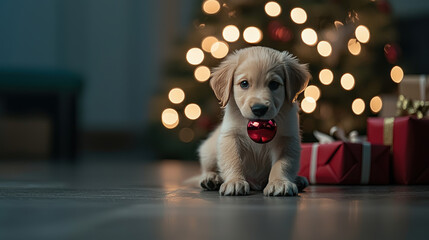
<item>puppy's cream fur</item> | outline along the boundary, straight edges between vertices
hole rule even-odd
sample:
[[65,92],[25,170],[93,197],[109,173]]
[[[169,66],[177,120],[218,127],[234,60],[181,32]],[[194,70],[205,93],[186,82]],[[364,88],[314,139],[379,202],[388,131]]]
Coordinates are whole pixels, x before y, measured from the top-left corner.
[[[246,195],[251,190],[262,190],[266,196],[296,195],[298,191],[297,183],[302,188],[308,184],[306,179],[298,177],[300,154],[300,138],[297,106],[294,102],[298,94],[304,90],[308,83],[310,76],[306,65],[300,64],[296,58],[287,52],[280,52],[276,50],[264,47],[250,47],[235,52],[227,57],[212,73],[210,84],[224,111],[224,116],[221,124],[199,148],[199,152],[202,174],[200,185],[207,190],[219,190],[220,195]],[[255,143],[247,136],[247,124],[249,119],[274,119],[277,124],[277,134],[271,142],[264,144]],[[268,107],[268,111],[262,116],[258,117],[253,114],[251,107],[255,104],[261,104]],[[276,89],[270,89],[269,84],[273,80],[281,85]],[[248,89],[243,89],[239,84],[245,80],[249,83]]]

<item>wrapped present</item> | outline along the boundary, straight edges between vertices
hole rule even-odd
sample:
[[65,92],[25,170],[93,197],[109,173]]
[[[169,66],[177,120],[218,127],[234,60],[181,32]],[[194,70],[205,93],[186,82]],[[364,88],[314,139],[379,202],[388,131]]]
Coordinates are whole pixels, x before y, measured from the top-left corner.
[[408,116],[413,115],[421,118],[428,115],[429,111],[429,83],[428,76],[424,75],[406,75],[399,85],[399,96],[397,104],[397,116]]
[[298,175],[307,177],[311,184],[389,184],[389,146],[369,144],[368,142],[360,143],[354,143],[338,141],[326,144],[312,143],[303,143],[302,146],[300,171]]
[[393,155],[392,162],[392,173],[395,183],[402,184],[429,184],[429,119],[425,118],[419,119],[415,117],[406,116],[408,117],[384,118],[368,118],[367,135],[368,141],[374,144],[383,144],[391,146]]
[[400,83],[399,86],[399,94],[404,96],[406,99],[417,100],[428,101],[429,99],[429,80],[427,75],[406,75]]

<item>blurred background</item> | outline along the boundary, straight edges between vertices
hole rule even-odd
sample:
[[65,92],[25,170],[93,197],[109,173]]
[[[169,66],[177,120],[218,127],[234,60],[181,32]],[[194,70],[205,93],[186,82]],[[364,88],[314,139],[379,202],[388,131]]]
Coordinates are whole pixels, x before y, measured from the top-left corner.
[[261,45],[292,53],[309,66],[313,77],[309,87],[299,100],[302,109],[301,120],[304,141],[314,141],[313,130],[325,131],[337,124],[347,131],[356,130],[364,134],[367,116],[388,116],[394,114],[399,83],[405,76],[415,74],[428,74],[429,2],[416,0],[329,0],[273,1],[251,0],[178,0],[174,1],[108,0],[1,0],[0,8],[0,161],[20,160],[64,162],[84,161],[91,159],[120,161],[126,159],[144,160],[171,159],[196,160],[196,148],[219,121],[221,112],[208,83],[209,69],[217,65],[231,51],[248,46]]

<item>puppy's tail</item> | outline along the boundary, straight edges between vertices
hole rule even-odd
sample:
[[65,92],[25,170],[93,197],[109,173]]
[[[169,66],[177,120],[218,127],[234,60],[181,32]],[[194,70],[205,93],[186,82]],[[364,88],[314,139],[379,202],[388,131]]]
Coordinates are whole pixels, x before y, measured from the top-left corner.
[[187,179],[183,182],[183,185],[188,186],[196,187],[200,187],[200,181],[201,175],[197,175]]

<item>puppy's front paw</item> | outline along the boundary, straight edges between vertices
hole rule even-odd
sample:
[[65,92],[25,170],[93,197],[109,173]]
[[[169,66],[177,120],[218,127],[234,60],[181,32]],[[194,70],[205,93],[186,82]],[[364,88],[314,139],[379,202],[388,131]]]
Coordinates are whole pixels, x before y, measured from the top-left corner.
[[299,192],[302,192],[309,184],[308,180],[307,179],[307,178],[301,176],[297,176],[295,180],[295,185],[296,183]]
[[250,187],[247,181],[240,179],[232,179],[234,180],[230,180],[224,183],[220,186],[219,194],[222,195],[226,196],[239,195],[246,195],[249,193],[250,189]]
[[221,184],[222,184],[222,180],[218,174],[214,172],[209,172],[207,173],[206,173],[202,176],[200,181],[200,185],[203,189],[211,191],[218,190]]
[[285,180],[273,180],[275,181],[270,181],[265,188],[263,192],[265,196],[296,196],[298,193],[298,189],[295,183]]

